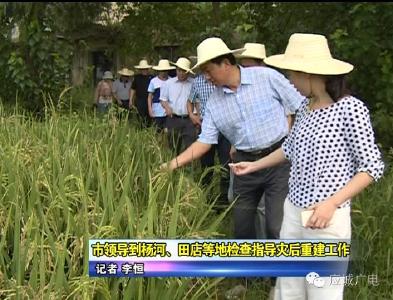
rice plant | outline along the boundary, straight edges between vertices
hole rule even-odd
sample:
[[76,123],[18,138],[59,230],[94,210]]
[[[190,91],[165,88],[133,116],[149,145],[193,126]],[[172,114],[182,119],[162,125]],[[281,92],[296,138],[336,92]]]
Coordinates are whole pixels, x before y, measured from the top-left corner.
[[0,107],[0,178],[1,182],[0,219],[1,232],[0,245],[0,298],[11,299],[207,299],[212,295],[215,285],[222,279],[160,278],[127,279],[88,278],[88,239],[93,238],[205,238],[218,236],[221,217],[214,216],[206,203],[206,195],[193,180],[197,175],[194,167],[171,173],[158,170],[159,164],[171,157],[169,151],[162,147],[153,129],[140,130],[126,118],[119,120],[114,113],[99,117],[87,113],[62,115],[53,109],[40,121],[36,121],[29,116],[18,111],[8,114]]
[[[207,203],[207,197],[214,188],[215,182],[207,189],[201,190],[199,186],[201,172],[195,164],[172,173],[158,170],[160,163],[168,160],[172,155],[163,144],[165,137],[158,136],[153,129],[140,129],[134,120],[127,115],[120,119],[117,110],[103,116],[97,116],[89,112],[77,113],[56,111],[55,106],[50,104],[44,117],[38,120],[20,111],[17,107],[12,110],[0,108],[0,299],[7,299],[182,299],[218,299],[232,284],[232,280],[220,278],[89,278],[88,273],[88,239],[93,238],[139,238],[143,239],[160,238],[205,238],[224,237],[228,229],[223,221],[224,215],[215,215]],[[391,265],[393,240],[392,171],[387,171],[383,179],[353,200],[353,235],[355,254],[350,271],[355,275],[378,275],[378,286],[371,285],[366,279],[346,288],[345,299],[391,299],[393,289]],[[244,299],[258,299],[267,297],[269,285],[256,283],[249,286]]]

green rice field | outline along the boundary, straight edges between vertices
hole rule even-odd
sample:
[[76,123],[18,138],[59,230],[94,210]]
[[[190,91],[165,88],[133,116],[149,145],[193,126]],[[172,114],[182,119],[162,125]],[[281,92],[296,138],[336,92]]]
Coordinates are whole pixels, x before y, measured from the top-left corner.
[[[231,213],[217,215],[207,203],[207,196],[214,190],[219,181],[213,181],[209,189],[201,190],[200,183],[201,172],[197,163],[171,173],[159,170],[159,166],[172,156],[165,144],[165,137],[159,135],[151,128],[142,130],[134,119],[120,118],[114,113],[99,117],[90,112],[78,113],[59,113],[54,110],[50,111],[39,121],[15,109],[9,111],[0,106],[0,299],[136,299],[140,300],[211,299],[224,299],[224,292],[235,284],[236,279],[214,278],[140,278],[136,279],[114,278],[89,278],[88,273],[88,239],[113,238],[231,238]],[[370,284],[365,276],[354,285],[348,286],[345,293],[346,299],[393,299],[393,264],[392,260],[393,236],[393,172],[388,170],[382,180],[369,188],[353,201],[353,239],[358,248],[350,270],[353,274],[378,275],[378,284]],[[269,286],[261,281],[248,285],[244,299],[267,299]]]

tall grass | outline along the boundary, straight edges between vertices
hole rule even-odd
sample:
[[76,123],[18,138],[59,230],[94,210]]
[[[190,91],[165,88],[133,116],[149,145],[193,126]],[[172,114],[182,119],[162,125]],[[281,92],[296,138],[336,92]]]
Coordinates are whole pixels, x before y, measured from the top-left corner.
[[[352,233],[354,257],[352,265],[348,271],[355,276],[366,275],[363,278],[359,277],[358,283],[352,286],[348,286],[346,293],[346,299],[393,299],[393,267],[392,263],[393,257],[393,186],[393,169],[387,169],[383,179],[366,190],[353,201],[352,212]],[[376,275],[377,279],[376,286],[368,281],[369,276]]]
[[60,115],[54,111],[39,122],[17,111],[9,114],[0,106],[0,233],[0,298],[11,299],[206,299],[211,297],[215,286],[222,279],[208,280],[192,280],[188,278],[113,279],[88,277],[88,238],[194,238],[213,237],[218,234],[221,217],[212,214],[206,202],[206,196],[194,181],[194,169],[187,169],[172,173],[158,171],[159,164],[170,157],[170,153],[161,147],[161,143],[152,129],[138,130],[133,122],[117,119],[111,114],[100,118],[92,117],[89,113]]
[[[151,129],[140,130],[135,123],[124,118],[120,120],[112,114],[102,117],[97,117],[88,112],[61,114],[52,109],[40,122],[16,109],[6,112],[0,105],[0,299],[139,299],[217,299],[223,291],[231,287],[232,280],[177,278],[88,278],[88,239],[95,238],[210,238],[228,230],[222,222],[223,216],[214,215],[206,203],[213,187],[202,191],[198,186],[199,170],[193,166],[170,173],[157,170],[160,163],[169,159],[171,155],[162,144],[164,140]],[[393,290],[392,277],[393,216],[392,193],[393,171],[388,171],[383,179],[356,198],[353,203],[353,237],[356,247],[356,255],[350,271],[355,275],[377,275],[379,283],[376,287],[369,285],[366,278],[354,286],[346,288],[345,299],[392,299]],[[244,299],[259,299],[267,297],[269,285],[255,283],[249,288]]]

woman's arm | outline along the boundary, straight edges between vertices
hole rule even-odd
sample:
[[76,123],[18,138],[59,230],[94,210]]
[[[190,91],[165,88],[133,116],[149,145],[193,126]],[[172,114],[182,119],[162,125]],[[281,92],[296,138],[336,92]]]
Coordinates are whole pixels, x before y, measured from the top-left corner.
[[375,142],[373,129],[371,123],[369,112],[367,108],[361,100],[352,97],[345,100],[345,112],[343,117],[344,127],[344,133],[347,137],[347,142],[357,166],[356,173],[346,185],[324,201],[312,207],[315,213],[311,216],[306,225],[313,228],[324,228],[328,226],[336,208],[349,199],[353,198],[366,188],[373,180],[377,181],[382,176],[384,168],[384,164],[381,158],[381,154]]
[[355,175],[343,188],[338,191],[333,195],[325,200],[309,208],[314,210],[313,214],[307,222],[306,227],[323,229],[329,226],[329,223],[332,218],[335,211],[340,205],[359,194],[369,185],[373,182],[373,177],[366,172],[360,172]]

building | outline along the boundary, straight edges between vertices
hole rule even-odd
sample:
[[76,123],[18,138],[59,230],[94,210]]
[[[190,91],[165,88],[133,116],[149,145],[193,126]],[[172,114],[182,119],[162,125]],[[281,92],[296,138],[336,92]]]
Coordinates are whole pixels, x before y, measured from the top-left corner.
[[72,66],[72,85],[82,85],[83,83],[90,82],[95,86],[98,81],[101,80],[102,76],[105,71],[110,71],[114,73],[124,65],[125,58],[120,57],[117,47],[119,44],[119,33],[113,27],[109,27],[99,24],[93,24],[93,25],[78,33],[73,34],[68,38],[74,47]]

